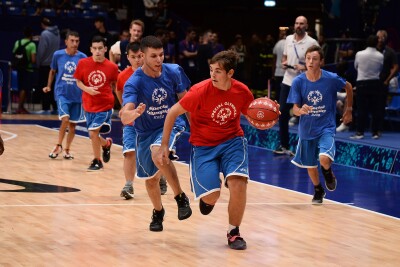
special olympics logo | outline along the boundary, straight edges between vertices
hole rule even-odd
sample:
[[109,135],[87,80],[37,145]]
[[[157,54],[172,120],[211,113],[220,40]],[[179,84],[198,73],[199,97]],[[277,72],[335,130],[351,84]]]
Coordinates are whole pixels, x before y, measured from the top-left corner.
[[307,100],[313,103],[313,105],[315,105],[319,102],[322,101],[322,94],[317,90],[315,91],[310,91],[307,97]]
[[160,105],[167,97],[167,93],[165,89],[163,88],[158,88],[153,91],[152,97],[152,101],[158,103]]
[[258,119],[260,119],[264,118],[264,112],[262,111],[258,111],[256,115]]
[[75,71],[76,67],[76,66],[75,62],[71,61],[67,61],[64,66],[64,69],[69,73],[73,73]]
[[89,85],[93,87],[100,87],[104,85],[106,81],[106,77],[104,73],[103,72],[99,70],[95,70],[89,74],[88,81],[89,81]]
[[211,115],[212,120],[220,125],[226,124],[229,120],[237,116],[236,108],[233,104],[229,102],[225,102],[220,104],[215,107]]

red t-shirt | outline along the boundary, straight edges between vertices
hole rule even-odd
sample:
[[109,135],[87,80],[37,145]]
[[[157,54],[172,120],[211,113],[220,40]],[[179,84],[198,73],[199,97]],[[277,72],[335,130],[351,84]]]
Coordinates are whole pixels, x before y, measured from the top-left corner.
[[247,86],[236,80],[232,79],[232,84],[230,89],[226,91],[218,89],[212,85],[211,78],[193,86],[189,91],[179,102],[185,110],[191,113],[190,115],[191,123],[190,125],[191,133],[189,141],[194,145],[199,146],[215,146],[235,137],[245,135],[240,125],[240,117],[241,113],[246,115],[248,106],[254,99],[253,95]]
[[95,62],[92,57],[90,57],[79,60],[76,70],[73,77],[83,82],[86,86],[93,87],[97,87],[100,94],[93,96],[83,91],[82,98],[82,102],[84,110],[88,112],[101,112],[109,110],[113,108],[114,104],[114,97],[111,86],[111,82],[116,82],[118,74],[118,66],[106,59],[102,62]]
[[121,72],[118,75],[116,89],[118,91],[123,91],[124,86],[126,82],[134,72],[134,70],[129,65],[129,67],[125,69]]

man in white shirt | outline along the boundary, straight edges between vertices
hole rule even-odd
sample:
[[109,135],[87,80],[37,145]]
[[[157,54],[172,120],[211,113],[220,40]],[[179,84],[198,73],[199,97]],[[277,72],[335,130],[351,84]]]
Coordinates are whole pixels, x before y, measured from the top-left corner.
[[[118,41],[113,45],[111,47],[109,51],[109,57],[110,61],[111,61],[118,65],[118,66],[121,71],[125,69],[129,64],[129,60],[128,62],[126,54],[126,49],[127,45],[131,42],[140,41],[144,32],[144,22],[140,20],[133,20],[130,25],[130,26],[129,30],[130,36],[129,40],[122,41]],[[121,54],[126,56],[121,56]]]
[[295,154],[289,149],[289,129],[290,109],[294,106],[286,102],[288,97],[291,85],[293,80],[297,75],[306,70],[305,61],[305,53],[307,49],[313,45],[319,45],[318,42],[307,34],[308,25],[307,18],[303,16],[300,16],[296,18],[294,26],[294,34],[287,36],[285,43],[282,59],[282,64],[285,72],[281,88],[279,101],[281,116],[280,114],[279,124],[280,146],[273,152],[276,154],[284,154],[292,156]]
[[356,127],[357,133],[349,138],[354,139],[360,139],[364,138],[364,132],[367,124],[369,111],[371,114],[372,120],[371,122],[372,138],[377,139],[380,137],[379,126],[379,114],[380,110],[377,104],[377,99],[380,99],[382,94],[384,94],[383,82],[380,79],[380,75],[383,65],[384,56],[376,48],[378,41],[378,37],[375,35],[370,35],[367,39],[367,48],[356,53],[354,64],[356,71],[357,69],[356,89],[357,119]]

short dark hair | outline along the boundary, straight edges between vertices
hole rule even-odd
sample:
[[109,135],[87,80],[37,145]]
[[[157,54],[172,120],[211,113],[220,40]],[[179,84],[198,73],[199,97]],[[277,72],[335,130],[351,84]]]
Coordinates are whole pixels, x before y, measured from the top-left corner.
[[136,42],[131,42],[127,45],[126,50],[127,55],[128,54],[130,50],[131,51],[135,53],[139,51],[140,51],[140,42],[134,41]]
[[91,44],[96,43],[102,42],[105,47],[107,46],[106,41],[102,36],[96,35],[92,38]]
[[105,22],[105,18],[102,16],[97,16],[96,18],[95,16],[94,22],[100,22],[104,23]]
[[80,37],[78,32],[76,31],[74,31],[68,30],[65,36],[65,40],[66,40],[70,37],[69,36],[79,37],[78,38]]
[[230,71],[231,69],[235,70],[237,66],[237,62],[239,57],[238,55],[235,51],[231,50],[226,50],[218,53],[213,56],[210,62],[210,64],[219,63],[226,72]]
[[41,23],[42,23],[46,26],[52,26],[52,23],[50,19],[46,17],[43,17],[41,21]]
[[143,38],[140,43],[140,48],[142,51],[143,52],[148,48],[154,48],[156,49],[163,48],[163,45],[160,39],[152,35],[150,35]]
[[367,39],[367,47],[376,47],[378,43],[378,37],[375,35],[369,35]]
[[308,53],[315,52],[315,51],[319,53],[318,54],[320,55],[320,60],[323,60],[324,59],[324,55],[323,51],[321,47],[317,45],[313,45],[307,49],[305,53],[306,56]]

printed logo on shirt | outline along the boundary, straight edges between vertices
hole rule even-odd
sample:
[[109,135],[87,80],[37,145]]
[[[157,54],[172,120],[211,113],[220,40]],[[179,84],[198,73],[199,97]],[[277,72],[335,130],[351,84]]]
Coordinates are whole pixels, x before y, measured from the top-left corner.
[[89,85],[93,87],[97,87],[97,88],[101,87],[105,84],[106,80],[106,76],[103,71],[98,70],[94,70],[96,71],[93,71],[89,74],[88,79]]
[[160,105],[167,97],[167,93],[165,89],[163,88],[156,88],[153,92],[152,97],[152,101],[155,102]]
[[317,90],[315,91],[310,91],[307,97],[307,99],[308,101],[313,103],[313,109],[310,115],[312,116],[319,117],[322,115],[320,114],[326,113],[326,106],[324,105],[318,105],[321,101],[322,103],[323,98],[322,94]]
[[60,78],[68,84],[72,84],[71,85],[75,84],[76,79],[72,77],[76,69],[76,65],[75,62],[71,61],[67,61],[64,66],[65,71],[62,75],[62,78]]
[[220,125],[224,125],[225,124],[231,119],[235,118],[238,114],[235,106],[230,102],[223,102],[225,103],[221,103],[214,108],[211,114],[211,117],[213,121]]

